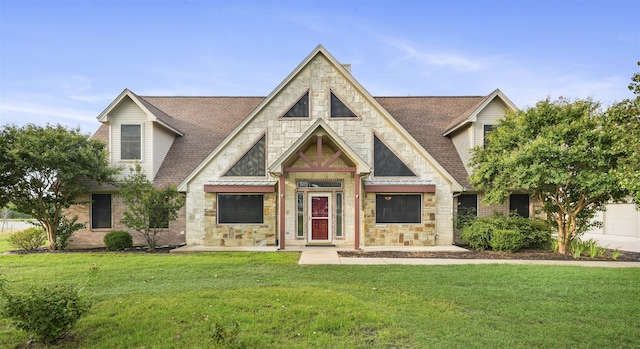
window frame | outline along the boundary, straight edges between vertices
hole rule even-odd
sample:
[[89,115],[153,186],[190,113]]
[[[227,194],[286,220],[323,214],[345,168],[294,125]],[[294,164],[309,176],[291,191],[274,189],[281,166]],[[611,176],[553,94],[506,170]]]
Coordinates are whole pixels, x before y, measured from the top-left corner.
[[[265,195],[262,193],[217,193],[217,200],[216,204],[217,208],[217,214],[216,216],[217,224],[222,225],[265,225],[264,204],[264,199]],[[247,198],[254,197],[260,197],[260,214],[258,215],[254,211],[252,215],[248,215],[247,217],[252,218],[253,216],[260,217],[260,221],[253,221],[249,220],[245,221],[239,220],[232,220],[222,216],[223,214],[227,214],[227,208],[221,208],[221,205],[225,205],[228,204],[223,201],[230,197],[243,197]],[[233,213],[237,214],[236,212]]]
[[[424,211],[423,204],[423,193],[376,193],[375,216],[376,214],[375,224],[422,224]],[[403,219],[405,220],[392,220],[390,219],[382,221],[380,217],[384,216],[379,213],[379,209],[383,209],[381,203],[390,201],[399,202],[392,200],[401,197],[405,198],[410,197],[418,198],[418,211],[417,217],[412,217],[414,220]],[[417,208],[404,207],[393,211],[408,213],[408,209],[415,209]],[[407,203],[411,205],[416,203]],[[405,217],[409,218],[407,214]],[[402,204],[406,206],[406,203]],[[415,218],[419,218],[416,221]]]
[[[126,161],[131,161],[142,160],[143,150],[142,134],[143,129],[141,124],[120,124],[120,159]],[[133,140],[125,139],[124,127],[138,127],[138,134],[137,141]],[[131,145],[137,143],[138,147],[138,157],[125,157],[125,153],[131,152],[130,150],[125,151],[125,149],[128,149]]]
[[[91,195],[90,221],[91,230],[95,230],[112,229],[113,227],[113,195],[108,193],[96,193]],[[104,209],[97,211],[95,210],[96,202],[96,196],[105,197],[109,197],[109,207],[108,211]],[[105,217],[101,217],[106,219],[106,211],[108,212],[109,222],[109,226],[95,226],[96,222],[97,223],[95,219],[96,213],[104,213]]]

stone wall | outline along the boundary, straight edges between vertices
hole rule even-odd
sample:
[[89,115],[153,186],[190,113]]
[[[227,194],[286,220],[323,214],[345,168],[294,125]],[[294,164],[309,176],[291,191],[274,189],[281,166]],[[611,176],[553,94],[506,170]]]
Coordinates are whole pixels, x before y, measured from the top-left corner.
[[204,228],[204,240],[202,244],[206,246],[225,246],[229,247],[238,246],[275,246],[277,234],[277,193],[264,193],[264,224],[236,224],[222,225],[217,223],[217,193],[205,193]]
[[423,218],[421,224],[376,224],[376,193],[366,193],[363,204],[364,222],[364,246],[432,246],[436,244],[436,216],[435,211],[436,201],[436,197],[434,193],[423,193]]

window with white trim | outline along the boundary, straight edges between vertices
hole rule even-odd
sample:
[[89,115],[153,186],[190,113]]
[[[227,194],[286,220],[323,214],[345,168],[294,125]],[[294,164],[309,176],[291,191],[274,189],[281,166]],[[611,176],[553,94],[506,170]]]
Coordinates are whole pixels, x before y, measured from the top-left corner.
[[141,125],[121,125],[121,160],[137,160],[141,159],[142,146],[141,141]]

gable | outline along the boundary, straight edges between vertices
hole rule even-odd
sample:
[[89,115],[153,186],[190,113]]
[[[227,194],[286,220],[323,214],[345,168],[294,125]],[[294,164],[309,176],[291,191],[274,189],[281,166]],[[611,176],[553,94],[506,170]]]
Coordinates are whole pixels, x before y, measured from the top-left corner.
[[[228,178],[236,171],[230,169],[246,160],[241,160],[260,136],[265,134],[265,164],[266,170],[291,149],[319,119],[336,137],[332,144],[341,149],[348,149],[370,169],[374,164],[374,135],[378,135],[391,146],[391,150],[419,179],[428,181],[436,174],[459,190],[468,186],[466,169],[451,138],[442,136],[457,119],[482,111],[477,108],[487,101],[488,96],[454,97],[373,97],[354,79],[350,72],[335,60],[322,46],[319,46],[266,97],[139,97],[129,91],[111,104],[111,109],[127,96],[144,111],[148,111],[159,125],[168,125],[167,130],[180,130],[181,136],[176,137],[159,167],[154,166],[155,183],[181,183],[180,189],[184,191],[188,183],[200,174],[219,180],[222,175],[230,170]],[[347,166],[358,162],[350,158],[344,158],[340,154],[333,165]],[[308,118],[298,112],[293,109],[301,109],[308,113]],[[314,152],[313,148],[307,148],[303,153]],[[332,113],[339,109],[343,111],[332,117]],[[104,137],[106,132],[102,131],[95,136]],[[493,98],[502,96],[495,91]]]

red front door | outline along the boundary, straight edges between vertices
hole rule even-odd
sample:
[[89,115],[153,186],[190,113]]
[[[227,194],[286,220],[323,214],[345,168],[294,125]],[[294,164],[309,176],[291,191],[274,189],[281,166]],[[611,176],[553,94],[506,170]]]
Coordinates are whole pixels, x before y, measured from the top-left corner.
[[330,213],[329,196],[325,195],[318,195],[314,194],[311,198],[311,241],[325,241],[329,240],[330,220]]

